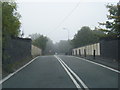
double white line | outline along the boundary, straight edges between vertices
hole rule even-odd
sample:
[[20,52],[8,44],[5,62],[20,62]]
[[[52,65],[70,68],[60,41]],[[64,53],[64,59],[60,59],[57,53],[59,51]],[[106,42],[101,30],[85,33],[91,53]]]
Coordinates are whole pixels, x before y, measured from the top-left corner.
[[[55,58],[57,58],[57,59],[65,70],[77,88],[78,88],[78,90],[89,90],[88,88],[78,76],[77,74],[72,71],[65,63],[65,62],[60,58],[58,56],[54,55]],[[80,86],[81,83],[82,87]],[[74,78],[74,77],[76,77]],[[79,81],[77,82],[77,81]],[[80,82],[78,83],[78,82]],[[76,79],[75,78],[76,78]],[[79,84],[80,83],[80,84]]]

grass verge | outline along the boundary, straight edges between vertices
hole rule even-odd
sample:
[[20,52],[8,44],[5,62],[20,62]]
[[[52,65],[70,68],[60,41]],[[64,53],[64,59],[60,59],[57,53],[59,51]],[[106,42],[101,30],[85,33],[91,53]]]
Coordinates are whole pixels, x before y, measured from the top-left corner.
[[6,77],[6,76],[15,71],[27,63],[35,57],[30,56],[28,57],[27,57],[18,61],[15,62],[11,64],[7,65],[6,66],[7,69],[2,68],[2,78]]

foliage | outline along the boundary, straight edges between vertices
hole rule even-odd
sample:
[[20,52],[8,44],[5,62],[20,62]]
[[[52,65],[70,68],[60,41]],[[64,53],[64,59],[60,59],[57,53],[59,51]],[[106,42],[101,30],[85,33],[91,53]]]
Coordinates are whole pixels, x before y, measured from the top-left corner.
[[72,50],[72,46],[70,42],[71,41],[61,40],[60,42],[55,44],[54,47],[55,47],[55,51],[56,53],[60,53],[65,54],[70,53],[71,48]]
[[48,55],[54,54],[54,45],[51,39],[48,38],[48,40],[46,44],[46,47],[44,53]]
[[41,35],[37,33],[29,35],[30,36],[32,40],[34,40],[40,37]]
[[72,41],[72,44],[74,48],[82,46],[89,44],[98,42],[100,38],[104,36],[105,34],[103,32],[96,30],[92,30],[87,26],[85,26],[81,28],[77,33],[77,35],[76,33]]
[[[32,39],[32,44],[36,46],[37,46],[37,47],[42,49],[42,51],[43,53],[46,47],[46,44],[48,40],[49,39],[45,36],[38,34],[33,34],[31,35],[30,35]],[[36,38],[33,38],[34,37]]]
[[60,42],[53,44],[52,40],[47,37],[44,36],[36,33],[37,34],[28,35],[31,37],[33,45],[34,45],[42,49],[42,52],[47,55],[55,54],[55,52],[58,53],[63,53],[64,54],[69,52],[72,47],[70,43],[70,41],[61,40]]
[[17,11],[17,4],[15,2],[9,1],[10,2],[0,2],[1,3],[2,3],[2,7],[0,7],[0,9],[2,12],[2,18],[1,17],[0,19],[2,19],[1,22],[2,20],[2,44],[3,44],[2,48],[4,48],[8,39],[11,37],[15,37],[19,36],[20,32],[20,26],[21,24],[19,20],[21,16],[20,15]]
[[104,31],[102,32],[107,32],[108,36],[113,37],[119,37],[120,35],[120,5],[116,5],[110,4],[112,5],[109,4],[105,7],[109,9],[108,10],[109,14],[107,16],[108,20],[104,23],[99,23],[100,25],[105,26],[106,29],[104,29],[100,27],[99,30]]
[[[3,70],[4,68],[7,72],[7,70],[11,72],[11,66],[9,58],[10,58],[10,55],[6,54],[4,51],[5,46],[6,46],[10,43],[7,43],[7,41],[9,38],[10,37],[17,37],[19,35],[20,31],[19,28],[20,30],[20,26],[21,24],[19,20],[21,16],[20,15],[17,11],[17,5],[16,3],[11,1],[7,2],[4,2],[0,1],[1,6],[0,7],[0,15],[1,13],[0,18],[1,21],[0,24],[2,23],[2,28],[0,25],[0,27],[2,30],[2,36],[0,32],[0,34],[2,38],[2,51],[3,49],[2,54],[3,52],[2,57],[2,63],[4,64],[3,66]],[[0,39],[1,41],[1,37]]]
[[20,19],[20,15],[17,11],[17,6],[15,2],[2,2],[2,31],[3,37],[7,36],[7,35],[11,36],[15,36],[14,37],[19,35],[20,30],[19,29],[21,24],[19,20]]

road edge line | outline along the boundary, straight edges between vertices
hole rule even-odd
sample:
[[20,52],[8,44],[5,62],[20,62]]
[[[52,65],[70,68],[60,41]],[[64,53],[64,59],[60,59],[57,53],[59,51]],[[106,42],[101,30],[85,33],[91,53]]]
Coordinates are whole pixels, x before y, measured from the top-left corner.
[[18,72],[27,66],[31,63],[36,59],[40,56],[38,56],[34,58],[30,61],[21,67],[17,70],[15,72],[11,73],[7,76],[1,80],[0,79],[0,84],[1,84],[10,78]]
[[84,58],[73,56],[74,57],[80,59],[81,59],[90,63],[93,63],[94,64],[105,68],[115,72],[120,73],[120,71],[107,66],[101,64],[96,62],[94,62]]

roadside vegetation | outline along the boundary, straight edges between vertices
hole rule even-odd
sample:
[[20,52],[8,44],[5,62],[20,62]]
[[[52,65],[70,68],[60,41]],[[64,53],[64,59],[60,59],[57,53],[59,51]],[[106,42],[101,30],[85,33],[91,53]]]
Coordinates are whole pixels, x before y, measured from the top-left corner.
[[[2,71],[2,78],[6,77],[7,75],[15,71],[27,63],[31,60],[33,59],[31,55],[30,57],[27,57],[18,61],[15,62],[7,65],[4,67],[3,65]],[[6,64],[2,64],[4,65]]]
[[2,8],[1,6],[2,10],[2,62],[3,66],[2,64],[3,68],[2,66],[3,72],[11,72],[12,65],[8,64],[9,62],[10,61],[5,61],[7,57],[8,59],[9,57],[9,55],[5,54],[4,51],[5,45],[7,45],[6,43],[10,36],[11,37],[15,37],[19,36],[20,32],[20,28],[19,30],[21,24],[19,20],[21,16],[20,15],[17,11],[17,4],[15,2],[0,2],[1,3],[2,3]]
[[22,59],[18,61],[17,59],[16,62],[12,63],[11,64],[9,60],[10,56],[4,52],[5,46],[9,45],[7,42],[11,36],[12,38],[15,37],[13,38],[18,37],[22,37],[22,34],[23,36],[21,29],[20,31],[21,24],[20,20],[21,16],[18,12],[17,10],[17,6],[16,2],[9,1],[9,2],[0,2],[1,3],[2,3],[2,7],[0,7],[1,8],[0,10],[2,10],[2,73],[3,77],[2,75],[3,78],[10,73],[15,71],[15,70],[19,68],[29,61],[30,60],[33,58],[30,56]]
[[98,29],[104,32],[105,34],[106,32],[107,37],[115,38],[119,38],[120,36],[120,5],[116,4],[118,5],[109,4],[105,7],[108,9],[108,15],[107,16],[108,20],[106,22],[100,23],[98,24],[101,26],[105,26],[105,28],[103,28],[99,27]]
[[42,49],[42,53],[44,56],[44,53],[48,39],[49,38],[45,36],[37,33],[29,35],[30,36],[32,40],[32,44],[35,46],[36,46],[41,49]]
[[78,34],[75,34],[73,39],[71,41],[74,48],[90,44],[98,42],[102,39],[106,38],[111,39],[116,38],[120,38],[120,5],[117,5],[110,4],[106,5],[107,10],[108,8],[108,13],[107,17],[108,19],[107,21],[102,23],[100,21],[99,23],[99,27],[96,28],[96,26],[94,30],[92,30],[87,26],[82,27],[77,33]]
[[107,16],[108,20],[107,21],[103,23],[99,22],[99,26],[94,28],[95,29],[92,29],[88,26],[82,26],[74,36],[73,39],[69,40],[61,40],[61,41],[54,44],[53,44],[52,40],[49,39],[49,38],[39,34],[36,34],[30,35],[33,41],[33,45],[34,45],[42,49],[44,55],[55,54],[55,53],[64,54],[71,54],[72,47],[73,48],[75,48],[83,46],[90,44],[96,43],[100,41],[101,39],[108,38],[108,39],[119,38],[120,36],[120,12],[119,10],[120,6],[118,5],[109,4],[105,6],[108,10],[108,14]]
[[[110,6],[109,3],[106,7],[108,8],[108,12],[109,14],[107,16],[108,20],[104,23],[99,22],[99,25],[101,25],[93,30],[88,26],[84,26],[75,34],[73,39],[71,40],[62,40],[59,42],[54,44],[51,39],[43,35],[35,33],[36,34],[31,34],[30,36],[32,40],[32,44],[37,47],[42,49],[42,54],[45,55],[61,54],[71,54],[71,50],[74,48],[75,48],[86,45],[98,42],[103,38],[119,38],[120,36],[120,5],[115,5],[111,4]],[[18,61],[12,64],[9,64],[9,61],[3,61],[7,59],[4,58],[9,58],[9,55],[6,55],[4,52],[4,48],[6,44],[7,46],[6,42],[9,38],[10,37],[21,37],[24,35],[20,29],[21,25],[20,19],[21,15],[17,12],[17,6],[16,2],[1,2],[0,3],[2,3],[2,7],[0,7],[2,11],[2,47],[3,55],[2,53],[3,67],[3,74],[10,73],[17,69],[29,61],[29,60],[33,58],[31,56],[19,61],[18,63]],[[99,27],[101,26],[106,26],[104,27]]]
[[77,35],[76,33],[74,37],[72,41],[71,39],[74,49],[75,48],[86,45],[94,43],[99,42],[99,41],[101,37],[105,37],[107,35],[101,31],[97,30],[96,28],[93,30],[92,30],[87,26],[85,26],[81,28],[77,33]]

